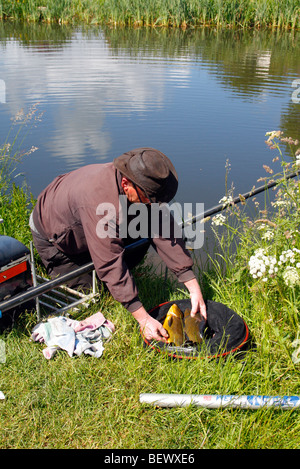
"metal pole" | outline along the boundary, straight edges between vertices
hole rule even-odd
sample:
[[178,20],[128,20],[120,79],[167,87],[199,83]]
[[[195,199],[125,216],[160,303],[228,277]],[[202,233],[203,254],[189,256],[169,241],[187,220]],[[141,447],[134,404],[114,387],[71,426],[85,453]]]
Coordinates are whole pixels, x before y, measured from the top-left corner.
[[[81,266],[74,270],[37,286],[34,286],[23,292],[7,300],[0,303],[0,311],[1,313],[20,305],[41,295],[79,276],[90,271],[94,270],[94,265],[92,261],[82,266]],[[125,247],[125,251],[130,251],[148,242],[148,239],[141,239],[136,242],[129,245]]]
[[30,288],[24,292],[9,299],[1,303],[0,304],[0,311],[3,312],[35,298],[40,295],[47,292],[60,285],[67,282],[67,281],[77,277],[82,274],[93,270],[94,266],[92,262],[89,263],[73,271],[58,277],[57,278],[39,285],[35,287]]
[[226,408],[230,407],[233,408],[252,409],[269,408],[291,409],[300,407],[300,396],[282,396],[254,395],[243,395],[239,396],[235,395],[205,395],[183,394],[166,394],[144,393],[140,395],[140,402],[160,407],[187,407],[192,405],[195,406],[209,409]]

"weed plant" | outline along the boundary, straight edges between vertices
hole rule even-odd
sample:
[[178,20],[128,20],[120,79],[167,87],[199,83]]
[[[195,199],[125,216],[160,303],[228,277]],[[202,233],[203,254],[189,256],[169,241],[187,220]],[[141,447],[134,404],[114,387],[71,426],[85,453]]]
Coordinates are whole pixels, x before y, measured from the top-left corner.
[[41,116],[38,112],[36,105],[33,105],[26,115],[21,109],[14,118],[9,132],[5,141],[0,149],[0,217],[2,221],[0,225],[0,234],[8,236],[17,237],[23,243],[28,244],[31,236],[28,224],[29,214],[35,202],[27,187],[26,183],[20,170],[23,159],[38,149],[33,146],[28,150],[24,150],[23,146],[29,131],[39,120]]
[[0,4],[0,18],[8,19],[39,22],[37,21],[68,23],[82,22],[92,24],[108,23],[113,25],[140,26],[188,27],[207,26],[236,26],[240,28],[253,27],[257,28],[266,27],[288,29],[299,29],[299,2],[295,0],[238,0],[150,0],[142,2],[138,0],[65,0],[61,1],[53,0],[18,0],[14,1],[2,0]]
[[[145,392],[162,393],[299,395],[299,313],[300,263],[299,256],[300,187],[298,178],[287,180],[286,175],[297,167],[299,155],[298,142],[284,139],[281,133],[273,132],[268,137],[268,143],[281,159],[281,174],[270,174],[272,168],[267,168],[269,177],[279,180],[271,207],[261,209],[257,200],[246,203],[256,204],[256,217],[250,216],[246,204],[230,204],[231,190],[225,194],[223,212],[209,221],[215,234],[216,248],[204,270],[198,262],[199,276],[204,294],[207,298],[224,303],[240,314],[247,323],[257,346],[240,360],[235,356],[211,360],[204,356],[193,360],[172,360],[143,346],[137,324],[129,313],[106,292],[102,293],[98,303],[76,313],[76,318],[83,318],[99,310],[116,325],[116,332],[110,341],[106,342],[103,356],[99,360],[83,355],[72,359],[63,351],[57,353],[52,360],[46,360],[42,353],[44,345],[30,341],[30,333],[36,322],[35,312],[25,311],[16,327],[0,336],[5,345],[6,355],[0,366],[0,389],[7,398],[0,402],[1,448],[90,448],[113,449],[208,449],[300,448],[300,410],[260,409],[256,411],[239,409],[206,409],[193,407],[166,409],[139,404],[139,394]],[[166,280],[145,263],[134,273],[141,297],[147,309],[164,302],[189,296],[169,276]],[[22,216],[17,223],[24,224],[18,233],[22,242],[29,242],[28,213],[21,203]],[[282,145],[289,145],[293,150],[293,157],[287,163],[282,155]],[[18,207],[18,199],[12,190],[10,202],[12,207]],[[2,216],[6,218],[9,212],[7,208]],[[31,198],[24,195],[27,205]],[[8,196],[5,184],[5,204]]]

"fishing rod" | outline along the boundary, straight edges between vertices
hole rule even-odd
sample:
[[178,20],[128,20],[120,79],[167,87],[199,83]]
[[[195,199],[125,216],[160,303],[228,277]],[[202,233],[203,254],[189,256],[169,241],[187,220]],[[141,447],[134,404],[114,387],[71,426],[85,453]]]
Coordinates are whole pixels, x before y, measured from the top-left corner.
[[184,394],[167,394],[141,393],[139,399],[141,403],[162,407],[182,407],[195,406],[209,409],[228,408],[232,408],[251,409],[256,410],[262,408],[278,408],[286,410],[296,408],[300,408],[300,396],[282,396],[256,395],[206,395]]
[[[1,313],[18,306],[39,296],[50,291],[54,288],[85,273],[90,272],[94,269],[94,265],[92,261],[66,274],[60,276],[55,279],[47,281],[43,284],[33,287],[1,303],[0,304],[0,317]],[[227,205],[223,204],[219,204],[209,209],[203,213],[190,218],[179,223],[179,226],[183,226],[187,224],[192,224],[204,219],[212,215],[220,212],[227,208]],[[234,198],[231,202],[233,205],[243,201],[277,185],[280,181],[276,180],[264,185],[250,191]],[[148,238],[143,238],[125,247],[125,251],[131,251],[149,242]],[[300,170],[285,176],[285,180],[293,178],[300,174]]]
[[[230,204],[234,205],[242,202],[264,191],[276,186],[280,181],[276,180],[263,185],[245,193],[235,197],[230,202]],[[178,224],[181,226],[188,224],[193,224],[199,221],[203,221],[206,218],[210,216],[220,212],[226,209],[228,205],[223,203],[215,206],[209,209],[202,214],[195,215],[195,216],[183,221]],[[300,169],[284,177],[286,181],[297,176],[300,175]]]

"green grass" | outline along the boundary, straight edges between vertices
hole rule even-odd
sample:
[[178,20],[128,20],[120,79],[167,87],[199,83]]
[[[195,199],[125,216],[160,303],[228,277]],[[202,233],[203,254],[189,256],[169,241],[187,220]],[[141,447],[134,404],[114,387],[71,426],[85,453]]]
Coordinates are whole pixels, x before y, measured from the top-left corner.
[[[198,259],[199,276],[205,297],[229,305],[245,319],[255,339],[257,349],[247,353],[242,361],[232,356],[216,361],[204,357],[193,360],[173,360],[144,347],[136,323],[130,314],[107,293],[102,295],[98,304],[80,311],[80,318],[99,310],[116,325],[116,332],[110,341],[105,344],[105,351],[100,359],[84,356],[71,358],[63,351],[57,353],[52,360],[47,361],[42,354],[43,345],[30,341],[30,333],[36,322],[34,312],[26,312],[13,330],[0,336],[5,345],[6,359],[0,366],[0,389],[7,398],[0,402],[1,448],[91,448],[114,449],[264,449],[294,449],[300,447],[300,410],[262,409],[257,410],[227,409],[211,410],[193,407],[166,409],[139,404],[139,394],[144,392],[163,393],[299,395],[299,365],[293,356],[295,349],[293,343],[299,336],[299,280],[291,286],[284,282],[284,273],[287,263],[282,264],[276,274],[253,278],[249,269],[249,260],[259,248],[264,248],[269,255],[276,255],[278,260],[283,250],[300,248],[299,220],[300,214],[300,192],[298,179],[287,181],[281,176],[294,168],[298,144],[284,142],[281,135],[272,135],[269,143],[275,150],[274,157],[285,144],[291,146],[292,156],[287,162],[282,158],[282,172],[267,177],[281,177],[282,181],[274,193],[273,203],[262,207],[257,200],[249,200],[247,205],[228,206],[224,211],[224,224],[216,226],[211,220],[216,239],[216,248],[204,267]],[[164,301],[187,297],[186,293],[168,278],[166,282],[143,264],[136,273],[140,295],[147,309]],[[11,235],[17,229],[18,239],[27,244],[30,238],[28,222],[30,195],[5,184],[4,219],[10,217]],[[248,215],[255,206],[255,215]],[[9,204],[14,208],[10,216]]]
[[141,0],[51,0],[47,1],[41,0],[1,0],[0,5],[0,17],[5,19],[67,23],[75,23],[82,22],[90,24],[96,24],[107,23],[115,25],[180,27],[215,26],[235,26],[245,28],[256,28],[267,27],[289,29],[298,29],[300,16],[299,2],[295,0],[179,0],[151,0],[142,2]]

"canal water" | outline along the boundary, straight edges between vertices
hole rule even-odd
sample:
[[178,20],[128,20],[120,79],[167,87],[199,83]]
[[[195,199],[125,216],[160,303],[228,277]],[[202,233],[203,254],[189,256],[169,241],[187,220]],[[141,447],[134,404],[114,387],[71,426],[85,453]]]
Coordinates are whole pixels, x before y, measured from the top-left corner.
[[[278,32],[206,29],[183,30],[52,26],[2,23],[0,29],[0,143],[4,143],[10,130],[12,139],[21,123],[14,118],[30,113],[34,106],[36,120],[31,119],[27,135],[20,148],[25,151],[37,146],[36,151],[24,156],[19,168],[35,197],[57,175],[87,164],[108,162],[124,152],[142,146],[158,148],[171,158],[177,170],[180,182],[176,200],[180,203],[203,203],[205,210],[217,204],[225,194],[226,166],[229,170],[226,187],[234,186],[234,195],[245,192],[258,185],[257,179],[267,175],[262,165],[278,169],[272,161],[276,154],[267,147],[265,133],[274,130],[282,130],[287,137],[300,138],[300,47],[299,34],[292,32]],[[288,146],[284,154],[290,159]]]

